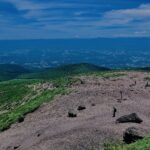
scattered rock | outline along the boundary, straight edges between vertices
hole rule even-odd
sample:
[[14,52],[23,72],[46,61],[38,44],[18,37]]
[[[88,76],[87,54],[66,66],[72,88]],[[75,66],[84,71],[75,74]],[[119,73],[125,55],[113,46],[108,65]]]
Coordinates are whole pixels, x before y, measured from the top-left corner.
[[68,117],[72,118],[77,117],[77,113],[73,110],[70,110],[68,113]]
[[40,130],[36,132],[36,136],[39,137],[42,135],[43,131],[41,130]]
[[133,123],[140,123],[144,121],[140,118],[139,117],[136,113],[131,113],[133,114],[126,115],[121,117],[116,120],[116,123],[126,123],[130,122]]
[[23,116],[19,118],[18,121],[20,123],[24,121],[24,116]]
[[80,105],[78,108],[79,111],[86,109],[87,108],[83,105]]
[[120,103],[122,102],[121,99],[117,99],[117,102]]
[[39,133],[38,132],[37,137],[40,137],[42,135]]
[[133,84],[129,85],[131,87],[136,86],[137,82],[135,81]]
[[14,149],[17,149],[21,146],[17,145],[19,146],[14,146]]
[[92,103],[91,106],[96,106],[96,104]]
[[83,79],[79,79],[74,83],[72,85],[76,86],[85,84],[85,81],[81,80]]
[[131,142],[136,142],[136,141],[144,138],[144,131],[143,133],[142,129],[140,129],[133,127],[129,127],[131,128],[127,128],[123,135],[124,142],[128,144],[133,143]]
[[125,101],[128,99],[126,98],[122,99]]
[[86,82],[80,79],[80,83],[82,84],[86,84],[84,83]]

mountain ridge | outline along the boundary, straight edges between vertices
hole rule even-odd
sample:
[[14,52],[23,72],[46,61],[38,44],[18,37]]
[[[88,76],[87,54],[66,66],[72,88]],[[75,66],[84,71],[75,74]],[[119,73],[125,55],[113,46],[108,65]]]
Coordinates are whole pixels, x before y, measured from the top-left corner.
[[28,79],[53,79],[62,77],[75,75],[82,74],[97,72],[102,71],[110,71],[111,69],[104,67],[99,66],[97,65],[86,63],[78,63],[80,64],[75,64],[63,65],[58,67],[52,68],[48,68],[38,72],[24,75],[20,76],[21,78]]

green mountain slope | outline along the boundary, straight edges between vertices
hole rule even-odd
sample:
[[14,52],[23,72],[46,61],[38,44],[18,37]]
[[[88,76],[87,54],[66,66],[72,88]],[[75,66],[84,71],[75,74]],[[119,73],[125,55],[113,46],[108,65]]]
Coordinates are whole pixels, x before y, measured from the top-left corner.
[[67,76],[71,76],[81,74],[85,74],[97,72],[102,71],[109,71],[110,69],[104,67],[100,67],[92,64],[82,63],[80,64],[76,64],[61,66],[57,68],[46,69],[46,70],[38,72],[39,73],[33,73],[20,76],[20,78],[31,79],[54,79]]
[[10,64],[0,64],[0,81],[8,80],[13,79],[22,74],[28,73],[30,72],[26,69],[18,65]]
[[[39,106],[45,102],[47,102],[51,101],[54,97],[54,96],[62,94],[66,94],[68,91],[66,87],[73,82],[75,82],[71,79],[66,79],[68,78],[64,79],[59,79],[54,81],[46,80],[45,81],[41,80],[34,80],[26,79],[28,80],[20,79],[1,82],[0,83],[0,128],[0,132],[9,128],[13,123],[18,122],[22,122],[26,114],[30,113],[36,110]],[[53,88],[54,84],[58,85],[60,85],[55,88]]]

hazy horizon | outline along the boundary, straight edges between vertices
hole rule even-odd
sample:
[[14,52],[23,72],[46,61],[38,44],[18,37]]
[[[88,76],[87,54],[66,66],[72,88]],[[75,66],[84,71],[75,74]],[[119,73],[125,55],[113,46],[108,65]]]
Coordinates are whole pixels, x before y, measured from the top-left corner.
[[150,38],[99,38],[95,39],[63,39],[41,40],[10,40],[0,41],[0,63],[20,64],[21,65],[31,67],[41,67],[39,68],[48,67],[55,67],[66,64],[83,63],[83,62],[87,63],[91,63],[96,65],[103,66],[111,68],[137,67],[143,67],[150,66],[150,60],[149,62],[150,52]]

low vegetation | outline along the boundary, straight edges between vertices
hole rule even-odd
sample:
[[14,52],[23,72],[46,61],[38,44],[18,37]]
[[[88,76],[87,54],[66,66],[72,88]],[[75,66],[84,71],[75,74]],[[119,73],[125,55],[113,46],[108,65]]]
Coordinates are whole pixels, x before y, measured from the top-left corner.
[[[24,116],[29,113],[34,111],[35,110],[42,104],[45,102],[48,102],[52,100],[56,95],[60,94],[64,94],[68,93],[67,86],[73,82],[74,82],[74,80],[70,78],[61,78],[57,80],[50,80],[52,81],[46,80],[14,80],[2,82],[0,84],[0,96],[1,94],[0,103],[0,131],[2,131],[9,128],[13,123],[18,122],[21,120],[19,119],[24,119]],[[43,85],[46,83],[52,83],[54,86],[54,88],[41,88],[43,87],[38,85]],[[36,86],[38,87],[35,91]]]
[[150,77],[145,77],[147,78],[144,78],[145,81],[150,81]]
[[127,145],[121,144],[106,144],[104,145],[104,149],[102,150],[149,150],[150,148],[150,138],[145,138],[142,140],[140,140],[132,144]]

